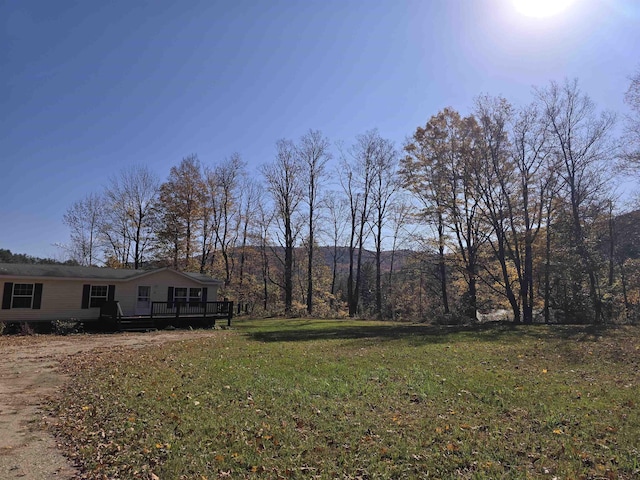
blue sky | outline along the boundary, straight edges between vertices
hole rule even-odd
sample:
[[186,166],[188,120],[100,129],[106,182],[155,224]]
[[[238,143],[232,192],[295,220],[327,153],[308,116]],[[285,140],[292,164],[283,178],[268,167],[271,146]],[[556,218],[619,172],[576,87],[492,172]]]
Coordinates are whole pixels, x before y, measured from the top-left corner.
[[195,152],[203,163],[213,164],[238,151],[253,171],[274,157],[276,139],[297,138],[310,128],[322,130],[332,141],[351,143],[356,135],[372,128],[401,145],[406,137],[446,105],[467,113],[478,94],[503,95],[517,105],[530,101],[532,86],[544,86],[551,80],[579,78],[582,89],[601,107],[624,114],[623,96],[631,76],[640,66],[640,3],[636,0],[577,0],[564,14],[544,19],[524,17],[514,9],[511,0],[374,0],[134,1],[0,0],[0,248],[38,256],[62,257],[54,243],[68,242],[68,232],[61,218],[71,203],[103,188],[109,177],[131,164],[146,164],[164,180],[171,166]]

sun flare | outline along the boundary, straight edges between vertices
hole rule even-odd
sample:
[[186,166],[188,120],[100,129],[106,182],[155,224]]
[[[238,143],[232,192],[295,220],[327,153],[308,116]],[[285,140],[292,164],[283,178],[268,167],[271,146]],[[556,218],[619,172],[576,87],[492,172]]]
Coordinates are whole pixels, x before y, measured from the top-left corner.
[[521,14],[529,17],[542,18],[551,17],[561,13],[570,7],[576,0],[511,0],[516,10]]

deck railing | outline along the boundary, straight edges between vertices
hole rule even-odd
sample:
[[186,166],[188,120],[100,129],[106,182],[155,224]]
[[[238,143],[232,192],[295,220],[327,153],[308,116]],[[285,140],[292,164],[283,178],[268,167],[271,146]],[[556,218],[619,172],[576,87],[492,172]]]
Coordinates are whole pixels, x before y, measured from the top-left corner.
[[233,314],[233,302],[229,301],[201,302],[174,302],[152,302],[150,316],[152,318],[166,318],[170,317],[181,318],[209,318],[213,319],[226,318],[228,326],[230,326]]

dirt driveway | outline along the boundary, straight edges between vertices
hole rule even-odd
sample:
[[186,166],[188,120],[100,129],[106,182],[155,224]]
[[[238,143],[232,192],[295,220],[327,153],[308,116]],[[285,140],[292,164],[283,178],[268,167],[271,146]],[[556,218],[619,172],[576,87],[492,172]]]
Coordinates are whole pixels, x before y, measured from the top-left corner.
[[63,336],[46,335],[21,337],[17,336],[0,336],[0,479],[71,479],[78,473],[57,448],[55,438],[39,427],[44,414],[40,408],[45,397],[54,393],[68,379],[56,369],[63,358],[79,353],[99,349],[109,349],[115,346],[129,346],[133,348],[216,335],[216,331],[206,330],[172,331],[100,335],[94,334]]

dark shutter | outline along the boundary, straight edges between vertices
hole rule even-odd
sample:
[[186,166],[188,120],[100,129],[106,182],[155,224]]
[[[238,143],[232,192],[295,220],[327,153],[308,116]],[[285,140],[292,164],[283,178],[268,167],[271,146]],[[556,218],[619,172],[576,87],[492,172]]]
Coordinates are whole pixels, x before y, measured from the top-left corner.
[[82,299],[82,303],[81,308],[84,309],[88,309],[89,307],[90,295],[91,286],[88,284],[84,284],[83,287]]
[[167,307],[169,308],[173,308],[174,292],[174,287],[168,287],[168,291],[167,300],[168,304]]
[[207,296],[208,292],[206,287],[202,289],[202,302],[206,303],[207,301]]
[[11,282],[5,282],[4,287],[3,297],[2,304],[2,309],[10,309],[11,307],[11,302],[13,290],[13,283]]
[[43,288],[43,284],[41,283],[36,283],[34,286],[34,293],[32,309],[40,309],[41,307],[41,301]]
[[108,285],[107,301],[114,301],[115,297],[115,285]]

